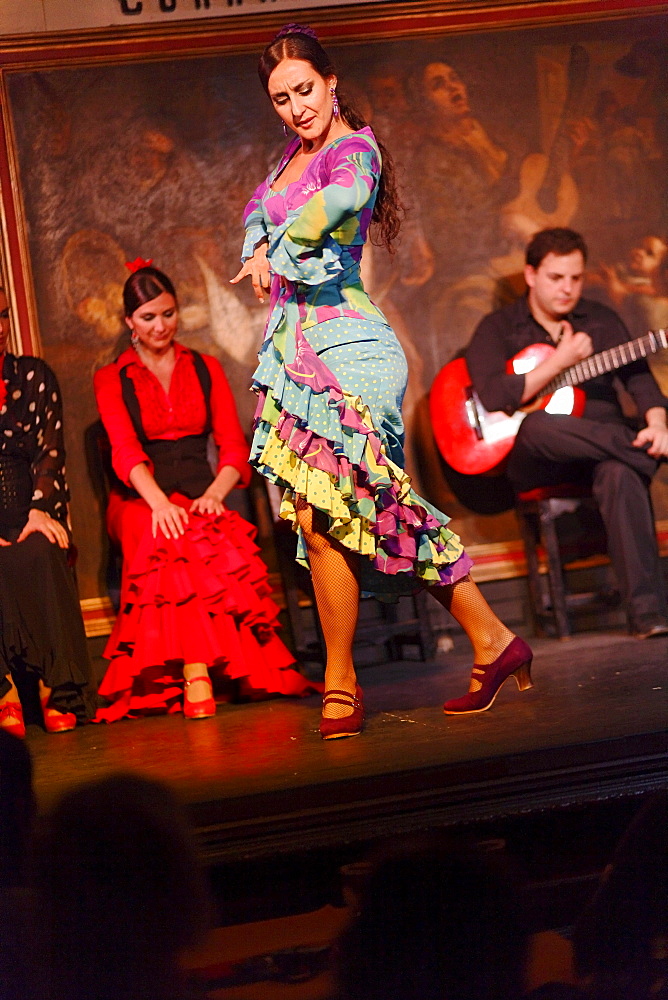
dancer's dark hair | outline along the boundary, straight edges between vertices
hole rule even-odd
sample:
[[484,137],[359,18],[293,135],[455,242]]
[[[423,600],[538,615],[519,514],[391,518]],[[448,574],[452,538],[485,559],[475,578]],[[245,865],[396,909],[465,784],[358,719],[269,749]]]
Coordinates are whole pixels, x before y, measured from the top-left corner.
[[151,266],[146,266],[140,268],[130,275],[123,288],[123,299],[125,316],[130,316],[139,308],[147,302],[156,298],[166,291],[177,300],[176,292],[172,283],[168,276],[158,269]]
[[[308,62],[323,78],[337,74],[334,65],[321,45],[312,29],[298,24],[287,24],[265,49],[260,59],[258,73],[264,89],[268,94],[268,81],[273,70],[285,59],[298,59]],[[376,138],[382,159],[382,167],[377,196],[371,221],[377,226],[377,239],[372,237],[372,242],[384,246],[391,251],[398,236],[403,215],[403,209],[398,195],[393,160],[387,148]],[[340,116],[347,126],[356,131],[367,126],[367,122],[343,96],[339,95]]]

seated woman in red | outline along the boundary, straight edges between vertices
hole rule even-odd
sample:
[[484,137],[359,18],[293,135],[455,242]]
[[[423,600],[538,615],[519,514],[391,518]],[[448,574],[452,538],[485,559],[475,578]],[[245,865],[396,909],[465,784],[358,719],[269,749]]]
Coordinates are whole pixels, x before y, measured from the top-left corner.
[[[271,598],[266,569],[252,540],[256,530],[236,512],[225,509],[225,497],[237,485],[249,482],[248,447],[239,423],[231,390],[217,360],[182,347],[175,339],[178,323],[178,304],[172,281],[160,271],[147,265],[135,270],[124,286],[124,308],[133,346],[95,374],[96,403],[111,443],[112,466],[118,479],[112,490],[107,512],[108,533],[122,548],[123,564],[120,613],[104,654],[111,661],[99,691],[111,704],[97,712],[96,721],[113,721],[128,715],[183,711],[186,718],[202,718],[216,714],[209,669],[235,682],[239,695],[256,698],[272,693],[303,695],[317,688],[290,666],[295,660],[276,634],[278,609]],[[214,478],[206,453],[210,433],[218,449],[218,471]]]

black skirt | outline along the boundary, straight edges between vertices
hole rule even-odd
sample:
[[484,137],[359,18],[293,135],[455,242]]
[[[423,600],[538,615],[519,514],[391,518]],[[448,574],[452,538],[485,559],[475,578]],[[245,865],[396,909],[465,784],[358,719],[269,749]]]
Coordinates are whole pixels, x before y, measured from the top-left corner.
[[10,689],[8,675],[12,673],[19,689],[29,679],[41,680],[52,690],[51,705],[59,711],[75,713],[79,722],[85,722],[95,711],[92,670],[75,582],[65,551],[49,541],[42,533],[34,532],[21,543],[0,547],[0,698]]

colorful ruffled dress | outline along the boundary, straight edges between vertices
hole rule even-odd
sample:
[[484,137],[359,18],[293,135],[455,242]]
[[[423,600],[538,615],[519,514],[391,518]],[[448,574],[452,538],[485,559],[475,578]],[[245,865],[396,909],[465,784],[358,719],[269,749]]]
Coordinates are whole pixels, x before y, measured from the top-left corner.
[[123,571],[119,614],[103,655],[111,660],[99,690],[110,706],[99,710],[95,721],[114,721],[127,715],[182,711],[183,663],[206,663],[222,701],[241,696],[256,699],[272,694],[303,695],[320,688],[292,668],[295,659],[276,634],[278,609],[272,598],[267,571],[254,540],[255,528],[235,511],[227,510],[221,515],[191,514],[184,534],[176,540],[152,535],[150,507],[130,487],[129,474],[137,464],[145,462],[171,501],[187,509],[214,479],[207,457],[209,431],[218,449],[218,469],[233,465],[247,484],[250,471],[247,462],[248,447],[240,427],[230,387],[216,359],[195,353],[175,343],[176,362],[168,394],[132,348],[95,374],[95,391],[98,408],[110,440],[113,471],[117,477],[107,507],[107,525],[111,538],[123,548]]
[[[253,386],[259,396],[250,461],[269,480],[285,488],[280,515],[296,525],[295,500],[298,495],[326,514],[330,536],[362,557],[360,578],[363,591],[385,599],[415,590],[419,582],[448,585],[466,576],[472,565],[457,535],[447,527],[449,519],[414,492],[403,466],[403,424],[400,412],[408,374],[404,353],[384,316],[368,297],[360,280],[360,261],[378,189],[382,159],[370,127],[335,140],[315,155],[300,179],[281,188],[280,174],[300,145],[297,137],[289,144],[281,161],[255,192],[245,211],[244,261],[253,255],[255,247],[268,240],[268,257],[272,271],[271,307]],[[297,560],[307,566],[306,547],[300,533]]]

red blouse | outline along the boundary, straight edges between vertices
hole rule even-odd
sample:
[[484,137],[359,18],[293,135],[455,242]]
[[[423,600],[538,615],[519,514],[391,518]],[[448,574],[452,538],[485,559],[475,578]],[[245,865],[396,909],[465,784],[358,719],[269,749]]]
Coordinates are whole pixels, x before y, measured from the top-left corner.
[[[143,425],[148,439],[176,440],[184,436],[204,433],[206,422],[206,405],[190,350],[175,342],[176,359],[168,394],[157,379],[143,363],[135,350],[129,347],[115,362],[97,371],[94,377],[94,389],[99,413],[109,436],[112,448],[112,462],[115,472],[126,485],[130,485],[129,474],[135,466],[144,462],[153,471],[152,463],[142,448],[122,396],[120,371],[124,366],[133,383],[140,408]],[[233,466],[240,474],[239,486],[247,486],[252,472],[248,464],[249,447],[241,429],[232,393],[225,375],[218,361],[211,356],[203,354],[203,359],[211,376],[211,410],[213,438],[218,449],[218,471],[227,466]]]

